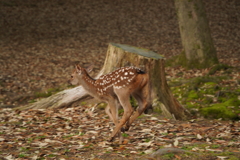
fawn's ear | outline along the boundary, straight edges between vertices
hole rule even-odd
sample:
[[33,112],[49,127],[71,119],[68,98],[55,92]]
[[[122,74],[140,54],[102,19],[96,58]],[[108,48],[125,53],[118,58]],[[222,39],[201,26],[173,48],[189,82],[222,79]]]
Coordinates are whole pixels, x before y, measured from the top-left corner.
[[75,68],[77,73],[81,73],[81,67],[79,65],[75,65]]
[[89,73],[93,70],[94,66],[95,65],[90,65],[87,69],[86,67],[86,71]]

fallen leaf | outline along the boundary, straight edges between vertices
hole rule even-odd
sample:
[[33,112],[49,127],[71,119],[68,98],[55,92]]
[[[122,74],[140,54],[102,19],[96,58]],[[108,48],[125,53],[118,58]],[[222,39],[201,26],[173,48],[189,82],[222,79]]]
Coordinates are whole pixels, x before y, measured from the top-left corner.
[[142,143],[138,143],[138,146],[145,146],[146,147],[151,146],[151,145],[153,141],[149,141],[149,142]]
[[224,156],[217,156],[220,160],[223,160],[229,157]]
[[149,154],[153,152],[153,149],[149,149],[144,151],[145,154]]
[[203,137],[199,134],[197,134],[197,139],[202,139]]
[[178,139],[175,139],[174,143],[173,143],[175,147],[178,146],[179,142]]
[[153,131],[150,129],[143,129],[140,131],[138,132],[142,132],[147,133]]
[[137,152],[135,151],[130,151],[131,154],[137,154]]
[[177,155],[175,155],[176,158],[180,160],[181,160],[181,157]]
[[208,148],[205,150],[209,151],[218,152],[223,152],[223,150],[219,149],[212,149]]

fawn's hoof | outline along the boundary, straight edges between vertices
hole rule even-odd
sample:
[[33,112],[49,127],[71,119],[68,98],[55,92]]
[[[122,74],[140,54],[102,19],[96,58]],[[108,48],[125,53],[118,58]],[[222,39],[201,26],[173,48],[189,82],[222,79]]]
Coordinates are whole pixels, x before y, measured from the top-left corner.
[[114,139],[114,137],[110,137],[109,142],[112,142]]
[[124,132],[129,130],[129,127],[127,126],[125,126],[121,128],[121,132]]

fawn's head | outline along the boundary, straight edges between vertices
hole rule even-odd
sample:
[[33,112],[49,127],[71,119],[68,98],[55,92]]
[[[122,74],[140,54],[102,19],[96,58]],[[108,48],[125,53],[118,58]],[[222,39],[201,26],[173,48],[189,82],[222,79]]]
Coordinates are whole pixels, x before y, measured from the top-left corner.
[[71,79],[69,81],[70,84],[73,85],[78,85],[80,83],[79,79],[82,78],[83,75],[87,73],[90,73],[92,71],[93,67],[93,66],[88,67],[87,69],[83,68],[79,65],[75,65],[75,68],[72,74],[71,75]]

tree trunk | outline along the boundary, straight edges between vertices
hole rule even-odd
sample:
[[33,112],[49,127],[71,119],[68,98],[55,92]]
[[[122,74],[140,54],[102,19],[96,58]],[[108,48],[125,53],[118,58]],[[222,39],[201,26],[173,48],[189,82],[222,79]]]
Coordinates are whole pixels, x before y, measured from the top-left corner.
[[[153,102],[153,107],[162,111],[165,116],[169,117],[173,117],[177,119],[185,119],[186,117],[185,111],[184,109],[173,96],[167,84],[165,76],[164,61],[162,56],[148,50],[130,46],[126,45],[117,44],[111,43],[109,45],[104,65],[100,72],[96,77],[97,78],[104,74],[111,72],[120,67],[126,66],[130,66],[132,65],[140,68],[148,73],[150,81],[149,87],[149,91],[150,97],[148,101],[151,103]],[[71,89],[65,90],[45,99],[43,99],[38,102],[29,105],[22,108],[22,109],[37,108],[56,108],[70,105],[74,102],[82,99],[87,97],[87,92],[80,86]]]
[[209,26],[204,7],[202,0],[175,0],[175,6],[179,23],[179,27],[181,36],[182,43],[184,50],[185,59],[186,63],[183,65],[185,65],[189,68],[206,68],[218,63],[218,61],[216,53],[211,35]]

